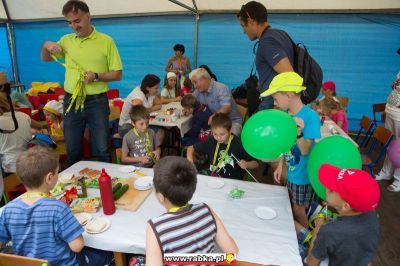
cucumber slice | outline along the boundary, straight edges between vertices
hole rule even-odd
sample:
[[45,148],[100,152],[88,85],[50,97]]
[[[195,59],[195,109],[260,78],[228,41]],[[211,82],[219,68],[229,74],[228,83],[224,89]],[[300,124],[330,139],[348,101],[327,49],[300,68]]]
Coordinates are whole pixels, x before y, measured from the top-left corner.
[[118,182],[120,183],[115,184],[112,189],[113,194],[115,194],[115,192],[119,190],[122,186],[122,183]]
[[121,187],[115,192],[113,198],[114,196],[114,200],[118,200],[129,188],[129,186],[130,185],[126,184]]

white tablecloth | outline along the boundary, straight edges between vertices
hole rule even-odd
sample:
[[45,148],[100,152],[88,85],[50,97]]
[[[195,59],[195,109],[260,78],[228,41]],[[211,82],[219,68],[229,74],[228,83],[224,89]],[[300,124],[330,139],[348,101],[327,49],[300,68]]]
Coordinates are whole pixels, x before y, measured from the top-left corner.
[[[205,202],[217,213],[229,232],[235,240],[239,248],[238,260],[264,264],[287,265],[301,265],[301,259],[299,255],[292,214],[286,187],[275,186],[249,182],[224,179],[226,185],[220,189],[212,189],[207,186],[207,181],[216,177],[199,175],[197,187],[191,203]],[[107,217],[112,223],[110,229],[103,233],[95,235],[84,233],[85,245],[99,249],[130,253],[145,253],[145,230],[147,221],[151,218],[159,216],[166,211],[156,199],[153,192],[139,208],[136,212],[117,210],[115,214]],[[80,161],[64,171],[70,173],[77,173],[82,169],[86,167],[97,169],[105,168],[111,176],[128,177],[138,177],[134,173],[128,174],[119,172],[120,165],[97,162]],[[277,213],[277,218],[270,220],[263,220],[255,216],[254,211],[255,207],[260,205],[272,207]],[[235,200],[228,197],[227,192],[237,186],[245,191],[244,198]],[[140,171],[150,175],[154,174],[152,169],[142,168]],[[89,194],[98,193],[98,190],[89,189]],[[103,215],[102,209],[94,215]]]
[[[191,116],[181,116],[174,122],[161,122],[156,120],[150,121],[150,125],[160,126],[167,127],[178,127],[180,131],[181,137],[190,130],[190,126]],[[181,104],[178,102],[174,102],[163,105],[162,106],[162,110],[166,110],[170,108],[174,108],[178,109],[178,112],[181,112],[182,108]]]

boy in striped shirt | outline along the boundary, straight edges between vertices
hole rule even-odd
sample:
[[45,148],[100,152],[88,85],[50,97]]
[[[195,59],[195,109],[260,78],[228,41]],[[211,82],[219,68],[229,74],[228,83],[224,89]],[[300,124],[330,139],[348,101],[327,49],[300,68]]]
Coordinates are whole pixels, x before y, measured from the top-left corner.
[[150,219],[147,226],[146,239],[146,265],[163,265],[163,255],[166,253],[214,253],[217,245],[221,252],[226,253],[238,253],[238,248],[235,242],[225,228],[220,219],[210,207],[203,203],[197,204],[188,204],[196,189],[197,177],[197,173],[194,165],[187,160],[183,158],[175,156],[167,156],[158,161],[154,168],[154,185],[157,197],[160,203],[166,208],[167,212],[156,218]]
[[52,266],[57,266],[78,265],[75,253],[79,252],[84,248],[84,243],[82,235],[83,231],[82,227],[73,215],[68,206],[63,202],[55,199],[49,198],[49,191],[56,185],[58,178],[58,156],[52,151],[43,147],[35,146],[21,154],[17,160],[16,167],[16,173],[28,191],[17,199],[12,201],[5,206],[0,217],[0,244],[12,241],[12,248],[16,254],[23,256],[38,258],[48,260]]

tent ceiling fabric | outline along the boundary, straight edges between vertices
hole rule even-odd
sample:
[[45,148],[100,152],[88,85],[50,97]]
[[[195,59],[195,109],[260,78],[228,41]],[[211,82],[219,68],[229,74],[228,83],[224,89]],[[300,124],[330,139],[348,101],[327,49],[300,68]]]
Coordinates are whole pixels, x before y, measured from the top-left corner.
[[[327,10],[346,11],[369,10],[373,11],[380,10],[400,9],[400,0],[382,0],[378,1],[374,0],[338,0],[332,1],[310,0],[295,1],[289,0],[260,0],[267,6],[268,10],[272,11],[276,10],[289,12],[294,11],[310,10],[323,12]],[[122,16],[150,14],[179,13],[188,12],[186,9],[167,0],[86,0],[93,16]],[[62,19],[61,10],[66,0],[5,0],[10,14],[10,19],[16,21],[21,20]],[[230,11],[236,11],[249,0],[195,0],[200,13]],[[4,7],[0,3],[0,19],[7,19]],[[178,0],[184,4],[193,7],[192,0]]]

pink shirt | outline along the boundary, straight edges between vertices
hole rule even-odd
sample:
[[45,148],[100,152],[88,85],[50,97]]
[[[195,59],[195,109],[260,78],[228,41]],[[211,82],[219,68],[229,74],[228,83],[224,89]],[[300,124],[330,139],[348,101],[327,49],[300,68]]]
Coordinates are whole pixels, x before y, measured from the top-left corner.
[[337,122],[342,121],[342,125],[341,127],[345,133],[349,134],[348,126],[348,122],[347,117],[344,111],[345,110],[340,110],[335,114],[331,114],[331,117],[330,117],[335,123],[339,123]]

